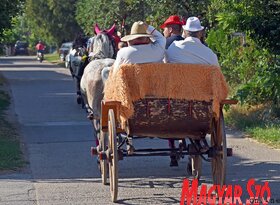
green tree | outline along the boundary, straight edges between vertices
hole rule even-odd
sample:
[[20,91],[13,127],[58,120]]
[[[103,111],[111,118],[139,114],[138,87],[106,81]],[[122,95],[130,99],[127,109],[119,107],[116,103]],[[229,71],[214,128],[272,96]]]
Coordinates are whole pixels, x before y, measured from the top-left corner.
[[8,29],[11,28],[12,24],[12,18],[18,15],[22,8],[22,3],[23,5],[24,0],[12,0],[14,1],[6,0],[1,0],[0,3],[0,36],[1,38],[4,29]]
[[157,27],[163,23],[168,16],[177,14],[186,19],[188,17],[192,15],[203,15],[207,12],[207,7],[210,1],[209,0],[205,1],[200,0],[196,1],[190,0],[79,0],[77,4],[76,18],[81,27],[87,32],[93,33],[92,28],[95,23],[99,23],[102,28],[107,28],[113,24],[116,19],[120,25],[124,18],[126,18],[126,29],[129,30],[132,23],[139,20],[150,21],[153,25]]
[[10,28],[7,28],[3,30],[2,34],[2,38],[0,41],[0,43],[10,44],[14,44],[17,40],[25,41],[29,41],[29,33],[24,16],[22,15],[18,15],[20,16],[13,17],[11,20],[10,24],[11,24]]
[[50,42],[54,42],[58,46],[64,41],[69,41],[73,40],[76,34],[81,31],[81,29],[75,20],[76,2],[75,0],[62,0],[58,1],[52,0],[26,0],[25,8],[26,16],[28,20],[28,24],[32,34],[38,36],[45,41]]
[[[279,62],[277,54],[279,53],[279,23],[279,1],[265,1],[255,0],[251,1],[247,0],[242,1],[234,0],[225,1],[221,0],[213,0],[209,7],[208,18],[211,29],[208,36],[207,41],[210,47],[218,53],[221,66],[228,80],[234,89],[234,93],[241,101],[250,104],[257,104],[271,102],[277,107],[280,103],[280,79]],[[239,33],[239,37],[235,36]]]
[[209,7],[208,16],[210,21],[213,27],[217,22],[225,29],[231,29],[237,31],[241,31],[246,32],[247,35],[257,42],[260,47],[264,47],[268,49],[274,53],[280,54],[280,41],[279,43],[280,29],[279,25],[280,23],[280,0],[242,0],[244,1],[236,0],[230,0],[226,1],[222,0],[213,0]]

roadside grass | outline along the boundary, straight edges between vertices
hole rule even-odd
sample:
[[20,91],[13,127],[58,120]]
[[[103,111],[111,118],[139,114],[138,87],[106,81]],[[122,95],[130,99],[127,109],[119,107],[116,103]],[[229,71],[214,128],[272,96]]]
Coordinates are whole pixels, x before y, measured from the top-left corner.
[[56,51],[55,53],[49,54],[45,54],[44,56],[45,60],[46,60],[51,63],[56,64],[61,67],[64,67],[64,62],[61,61],[58,54],[57,53]]
[[241,130],[245,132],[246,136],[255,139],[260,142],[264,143],[272,147],[276,148],[280,148],[280,121],[279,110],[273,109],[268,105],[264,105],[260,106],[252,107],[240,106],[236,106],[230,109],[225,115],[226,124]]
[[[7,93],[2,90],[0,90],[0,171],[15,170],[16,170],[23,167],[26,163],[24,160],[23,154],[21,150],[20,141],[19,141],[17,132],[15,128],[11,123],[6,120],[6,116],[4,111],[7,109],[10,104],[10,99]],[[0,85],[3,85],[4,80],[3,80],[0,75]]]
[[274,126],[276,127],[261,127],[249,128],[248,127],[247,132],[251,135],[256,139],[261,142],[265,143],[271,146],[276,148],[280,148],[280,126],[278,127]]

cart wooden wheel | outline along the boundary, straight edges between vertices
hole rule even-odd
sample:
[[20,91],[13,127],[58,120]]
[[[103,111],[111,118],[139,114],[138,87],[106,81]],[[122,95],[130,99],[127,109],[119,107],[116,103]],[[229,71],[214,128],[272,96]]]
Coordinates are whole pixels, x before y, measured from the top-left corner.
[[216,123],[213,119],[212,133],[211,136],[211,144],[216,150],[217,154],[214,155],[211,161],[212,169],[213,184],[216,185],[224,185],[226,182],[226,174],[227,156],[227,152],[226,137],[224,121],[223,114],[221,110],[219,119]]
[[[91,121],[96,133],[96,136],[95,141],[97,138],[99,147],[100,150],[98,150],[104,152],[107,150],[108,144],[108,133],[106,133],[100,130],[100,120],[97,120],[95,119]],[[107,159],[103,159],[103,160],[99,158],[98,160],[99,164],[99,169],[101,174],[102,184],[106,185],[107,184],[108,172],[108,163]]]
[[[104,160],[100,160],[100,166],[101,172],[102,184],[105,185],[107,184],[108,170],[108,160],[106,159],[102,159]],[[108,146],[108,133],[106,133],[102,131],[101,130],[99,142],[99,146],[101,147],[101,151],[106,151]]]
[[109,119],[108,123],[109,137],[109,155],[110,153],[109,162],[109,170],[110,182],[110,186],[111,198],[113,202],[116,202],[117,200],[118,188],[118,158],[117,145],[116,125],[114,113],[112,109],[110,109],[108,115],[108,119]]

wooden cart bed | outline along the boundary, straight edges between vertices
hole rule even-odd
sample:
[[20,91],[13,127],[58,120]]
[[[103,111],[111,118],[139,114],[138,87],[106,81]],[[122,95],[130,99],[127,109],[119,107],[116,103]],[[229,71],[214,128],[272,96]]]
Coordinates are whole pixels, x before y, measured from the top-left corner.
[[195,139],[196,138],[204,137],[208,133],[210,133],[211,127],[210,129],[211,122],[213,118],[212,106],[212,102],[180,100],[163,98],[150,98],[141,99],[134,102],[134,115],[128,119],[129,131],[131,135],[144,136],[158,137],[165,138],[186,138],[187,136]]

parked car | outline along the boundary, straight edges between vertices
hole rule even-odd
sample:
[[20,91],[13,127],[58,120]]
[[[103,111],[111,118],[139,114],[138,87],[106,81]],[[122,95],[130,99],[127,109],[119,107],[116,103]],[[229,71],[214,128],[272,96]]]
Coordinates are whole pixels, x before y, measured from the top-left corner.
[[65,58],[66,56],[72,48],[73,44],[73,42],[65,42],[67,43],[63,43],[59,49],[59,55],[61,60],[64,61],[65,61]]
[[29,55],[28,48],[28,43],[26,42],[21,41],[17,41],[15,45],[14,51],[14,55]]

